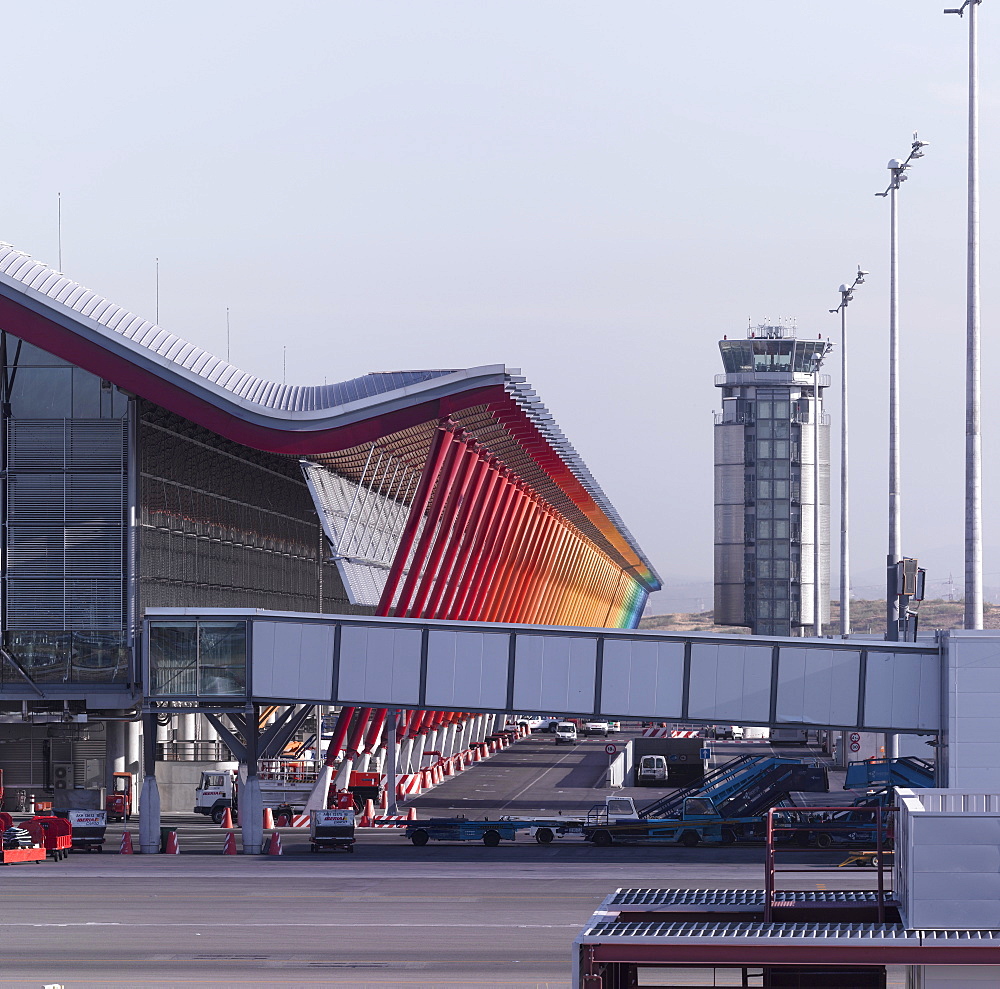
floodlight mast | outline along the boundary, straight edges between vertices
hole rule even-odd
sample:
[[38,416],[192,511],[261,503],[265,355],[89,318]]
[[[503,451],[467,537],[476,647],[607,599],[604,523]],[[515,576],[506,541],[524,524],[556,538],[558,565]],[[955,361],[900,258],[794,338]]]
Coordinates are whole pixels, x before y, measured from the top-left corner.
[[965,552],[965,596],[964,625],[966,629],[983,629],[982,500],[981,377],[979,210],[978,87],[978,46],[977,7],[982,0],[965,0],[961,7],[944,11],[962,16],[968,9],[969,41],[968,68],[968,195],[967,218],[967,340],[966,363],[966,403]]
[[864,281],[869,272],[863,271],[859,265],[854,282],[849,286],[843,283],[839,289],[841,301],[837,308],[830,310],[831,314],[841,314],[841,389],[842,399],[841,422],[841,475],[840,574],[840,635],[844,638],[848,637],[851,629],[850,612],[850,554],[849,531],[849,509],[848,392],[847,336],[846,317],[848,304],[853,300],[853,293]]
[[899,641],[899,604],[896,589],[896,566],[901,556],[900,459],[899,379],[898,292],[898,228],[897,195],[901,183],[907,179],[906,171],[916,159],[923,157],[923,150],[928,144],[919,140],[915,132],[909,155],[901,162],[896,158],[889,160],[890,181],[886,191],[875,195],[890,198],[890,295],[889,426],[888,536],[886,634],[889,641]]

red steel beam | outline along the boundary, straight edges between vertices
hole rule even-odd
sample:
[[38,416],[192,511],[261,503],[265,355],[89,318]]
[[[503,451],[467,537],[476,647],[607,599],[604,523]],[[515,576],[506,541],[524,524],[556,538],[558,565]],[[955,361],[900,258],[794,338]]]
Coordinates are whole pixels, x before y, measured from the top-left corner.
[[[436,586],[442,561],[452,542],[456,540],[455,525],[466,492],[479,459],[478,454],[473,444],[464,442],[456,455],[455,466],[449,477],[449,488],[447,498],[440,512],[440,518],[421,578],[418,582],[407,617],[427,617],[426,605]],[[397,609],[397,615],[404,614]]]
[[326,766],[332,767],[341,753],[350,723],[355,711],[355,707],[343,707],[339,715],[327,751],[325,762]]
[[439,425],[432,441],[410,509],[376,612],[377,616],[388,617],[396,590],[406,564],[418,530],[439,473],[444,456],[451,445],[452,434]]
[[407,615],[411,601],[420,581],[423,564],[433,543],[438,523],[445,505],[461,461],[465,447],[459,440],[456,434],[449,434],[451,438],[426,517],[423,530],[418,541],[410,564],[410,568],[395,607],[395,613],[398,618]]
[[458,620],[481,620],[481,604],[489,581],[493,576],[497,549],[516,501],[518,482],[511,476],[505,476],[505,489],[497,511],[493,518],[483,551],[473,574],[473,580],[458,615]]
[[473,515],[481,506],[481,495],[489,474],[488,462],[482,452],[474,452],[475,460],[471,463],[467,481],[462,490],[460,507],[446,551],[441,561],[434,587],[423,611],[423,618],[445,617],[440,614],[442,603],[451,592],[462,550],[468,540]]
[[435,617],[450,619],[455,617],[465,582],[471,578],[470,560],[478,547],[480,547],[502,484],[500,470],[494,462],[490,460],[482,474],[482,482],[474,496],[474,504],[451,575]]
[[[492,621],[497,619],[496,603],[514,562],[515,551],[522,532],[523,521],[529,502],[526,485],[522,480],[517,483],[513,507],[508,519],[505,523],[494,556],[494,564],[491,568],[492,576],[485,588],[478,610],[478,621]],[[502,621],[507,616],[501,616]]]
[[483,573],[495,533],[498,528],[511,494],[512,485],[507,470],[499,467],[491,497],[491,503],[482,515],[462,580],[455,593],[455,597],[448,610],[448,617],[454,620],[465,620],[483,579]]

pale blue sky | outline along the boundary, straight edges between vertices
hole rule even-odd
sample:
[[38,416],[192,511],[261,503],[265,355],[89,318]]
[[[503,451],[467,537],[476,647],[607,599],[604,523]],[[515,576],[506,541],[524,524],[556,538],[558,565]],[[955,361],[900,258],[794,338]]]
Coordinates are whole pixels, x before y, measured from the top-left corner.
[[[523,368],[667,581],[712,573],[712,422],[719,337],[744,333],[748,317],[795,315],[803,335],[836,335],[837,288],[861,262],[872,274],[851,308],[855,474],[854,568],[861,584],[884,562],[887,203],[873,195],[887,184],[886,160],[906,152],[913,129],[932,145],[901,192],[905,551],[928,560],[934,579],[961,573],[964,307],[965,29],[931,0],[644,2],[426,0],[266,4],[173,2],[21,5],[6,11],[0,239],[56,263],[56,193],[63,192],[64,270],[73,277],[145,315],[154,314],[154,257],[161,263],[161,324],[203,346],[225,352],[225,309],[232,308],[233,362],[280,378],[282,345],[288,345],[288,380],[334,380],[377,369],[505,363]],[[997,242],[997,3],[980,5],[983,46],[983,294],[987,544],[997,541],[992,509],[997,490],[994,388]],[[1000,586],[1000,560],[988,555],[986,584]]]

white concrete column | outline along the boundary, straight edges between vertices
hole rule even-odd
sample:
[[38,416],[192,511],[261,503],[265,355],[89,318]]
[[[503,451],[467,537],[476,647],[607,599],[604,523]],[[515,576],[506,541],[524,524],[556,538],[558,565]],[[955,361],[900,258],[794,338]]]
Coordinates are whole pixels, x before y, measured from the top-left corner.
[[411,753],[411,764],[413,768],[413,773],[422,768],[423,754],[427,746],[428,735],[418,735],[414,740],[414,744]]
[[180,742],[195,742],[196,722],[197,715],[193,714],[176,715],[176,740]]
[[[159,791],[155,775],[156,755],[155,718],[151,715],[144,715],[143,720],[145,731],[143,738],[143,781],[139,804],[139,834],[140,854],[154,854],[159,852],[160,838],[161,808]],[[134,736],[138,738],[140,726],[136,723],[123,723],[129,728],[135,727]]]
[[414,738],[407,738],[399,745],[398,764],[397,770],[399,774],[408,774],[412,772],[412,764],[411,759],[414,743]]
[[117,772],[125,772],[127,756],[126,747],[126,735],[125,722],[107,721],[106,726],[106,774],[107,778],[106,785],[110,794],[111,790],[111,782],[113,774]]
[[[142,749],[142,726],[139,721],[122,723],[124,728],[126,763],[124,771],[131,772],[137,780],[141,774],[142,768],[140,764]],[[151,727],[150,731],[154,732],[153,743],[155,752],[155,727]]]
[[259,778],[256,774],[249,777],[240,794],[239,803],[239,823],[241,830],[244,855],[260,854],[263,843],[263,802]]

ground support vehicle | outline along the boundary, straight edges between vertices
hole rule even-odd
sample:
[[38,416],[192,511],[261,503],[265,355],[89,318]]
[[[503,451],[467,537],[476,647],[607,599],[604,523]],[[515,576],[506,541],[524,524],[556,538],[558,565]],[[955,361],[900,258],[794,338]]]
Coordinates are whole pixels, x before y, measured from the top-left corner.
[[583,819],[554,818],[538,818],[526,819],[506,817],[494,820],[469,820],[463,817],[452,818],[439,818],[406,822],[405,836],[415,845],[422,846],[431,841],[482,841],[488,848],[498,845],[502,840],[513,841],[520,832],[532,833],[539,844],[549,844],[558,836],[580,832]]
[[133,774],[125,772],[115,772],[112,779],[112,791],[107,795],[105,808],[108,816],[108,821],[130,821],[132,813]]
[[844,789],[856,789],[868,787],[906,787],[927,788],[935,786],[935,772],[933,764],[920,758],[908,756],[906,757],[872,759],[850,762],[847,769]]
[[312,811],[310,817],[310,849],[313,853],[325,850],[341,850],[353,853],[355,842],[355,813],[353,808],[331,808],[329,809]]
[[107,815],[105,810],[88,810],[74,809],[66,812],[66,817],[72,829],[72,850],[77,851],[93,851],[102,852],[105,839],[107,823]]
[[560,722],[555,729],[555,744],[576,744],[578,740],[577,726],[571,722]]
[[[312,790],[317,776],[316,764],[312,762],[273,760],[262,760],[258,772],[263,806],[274,808],[286,806],[294,811],[302,810]],[[202,772],[200,785],[195,792],[194,813],[210,816],[214,823],[221,824],[226,807],[238,811],[240,782],[236,773],[227,769]]]
[[676,843],[692,846],[700,843],[727,844],[743,841],[759,841],[765,837],[764,817],[770,809],[788,799],[791,793],[800,791],[827,792],[829,788],[826,769],[807,766],[797,760],[764,756],[744,756],[731,761],[705,777],[702,783],[677,791],[636,810],[631,797],[608,797],[604,804],[591,808],[582,827],[583,838],[599,845],[615,843]]

